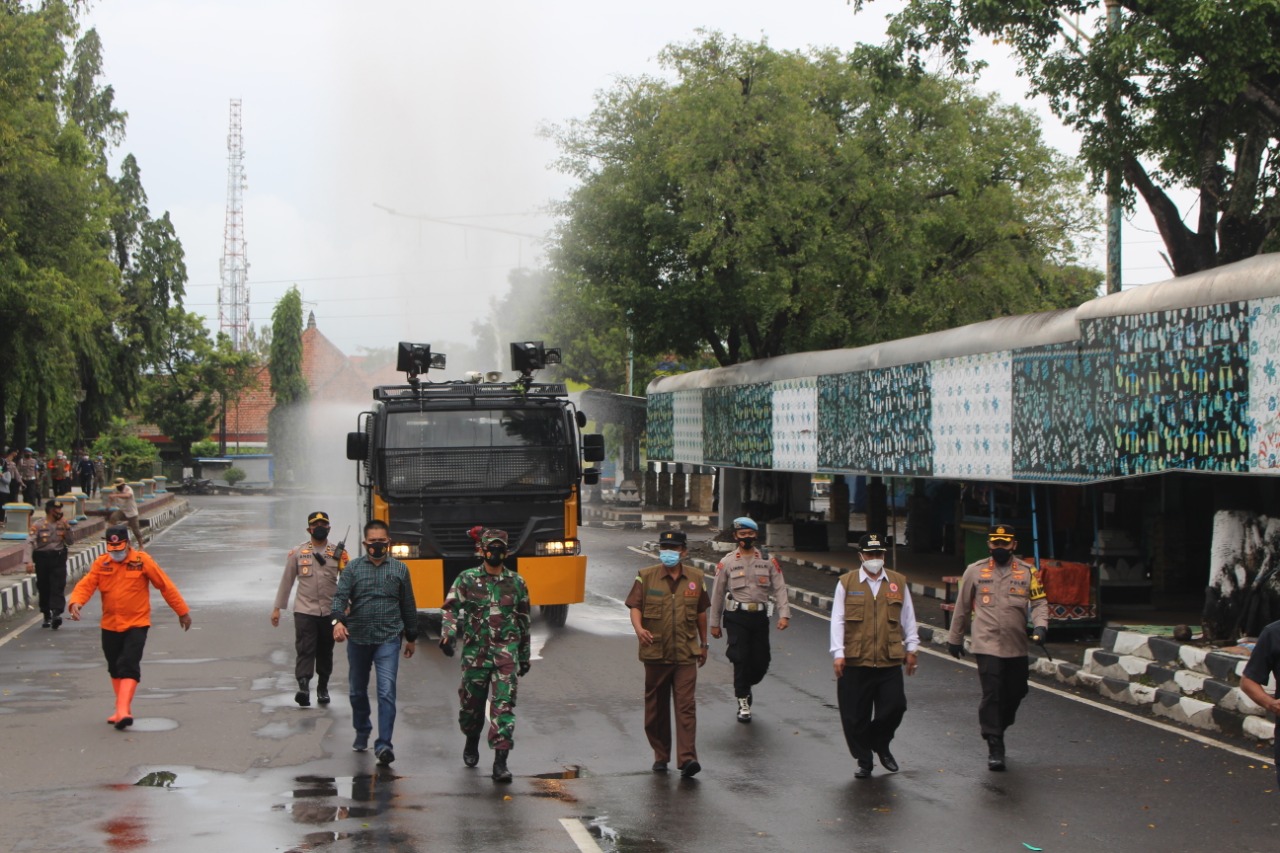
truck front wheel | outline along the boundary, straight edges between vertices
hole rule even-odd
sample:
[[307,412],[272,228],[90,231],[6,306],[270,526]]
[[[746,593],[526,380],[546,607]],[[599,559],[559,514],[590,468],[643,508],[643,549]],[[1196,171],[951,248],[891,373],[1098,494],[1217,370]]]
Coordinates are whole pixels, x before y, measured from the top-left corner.
[[566,624],[569,605],[565,604],[559,605],[545,605],[541,606],[541,611],[548,624],[553,627],[562,627]]

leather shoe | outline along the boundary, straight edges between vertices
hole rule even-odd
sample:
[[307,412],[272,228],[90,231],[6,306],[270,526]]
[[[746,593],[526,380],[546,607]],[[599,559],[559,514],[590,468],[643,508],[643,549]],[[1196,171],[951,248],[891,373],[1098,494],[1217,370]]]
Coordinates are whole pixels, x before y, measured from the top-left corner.
[[862,779],[869,778],[872,773],[872,764],[869,762],[863,762],[859,761],[854,776],[855,778]]
[[58,630],[63,623],[63,619],[59,616],[56,616],[52,618],[50,626],[52,630]]
[[701,766],[699,762],[695,760],[689,760],[679,767],[683,778],[690,778],[696,775],[701,770]]
[[665,761],[660,761],[654,760],[652,767],[652,771],[656,773],[666,773],[668,770],[668,763]]
[[882,767],[889,772],[898,772],[899,766],[891,753],[887,750],[877,753],[879,759]]

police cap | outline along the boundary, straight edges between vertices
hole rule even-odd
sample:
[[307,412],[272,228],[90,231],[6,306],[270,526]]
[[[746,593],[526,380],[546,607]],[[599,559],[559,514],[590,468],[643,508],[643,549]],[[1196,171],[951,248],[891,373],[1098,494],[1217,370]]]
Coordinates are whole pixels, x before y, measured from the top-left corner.
[[329,515],[325,512],[321,511],[314,511],[308,516],[307,525],[309,527],[318,523],[331,524]]
[[735,530],[746,529],[759,531],[758,523],[749,517],[743,516],[734,519],[732,523]]
[[1001,544],[1006,544],[1015,540],[1015,531],[1012,526],[1005,524],[997,524],[990,527],[989,531],[988,540],[990,543]]

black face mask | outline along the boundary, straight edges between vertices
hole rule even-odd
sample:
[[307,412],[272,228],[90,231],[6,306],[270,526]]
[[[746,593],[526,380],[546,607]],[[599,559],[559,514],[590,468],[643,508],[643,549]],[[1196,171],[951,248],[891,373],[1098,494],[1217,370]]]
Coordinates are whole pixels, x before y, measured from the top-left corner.
[[1010,561],[1012,554],[1011,548],[992,548],[990,551],[991,556],[997,564],[1004,565]]
[[753,548],[756,540],[754,537],[744,537],[737,540],[739,547],[745,550]]
[[489,548],[484,551],[484,560],[489,566],[496,567],[501,565],[506,554],[505,549],[495,548]]
[[385,542],[366,543],[366,550],[369,556],[374,559],[381,559],[387,555],[389,548],[389,543]]
[[326,540],[331,530],[329,527],[321,526],[312,527],[311,534],[312,538],[318,541],[322,541]]

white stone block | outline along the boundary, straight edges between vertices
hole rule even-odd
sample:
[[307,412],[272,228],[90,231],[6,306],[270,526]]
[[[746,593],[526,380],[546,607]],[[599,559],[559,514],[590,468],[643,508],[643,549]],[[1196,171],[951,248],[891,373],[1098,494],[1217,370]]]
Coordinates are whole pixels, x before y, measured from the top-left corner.
[[1137,632],[1119,631],[1116,636],[1115,643],[1112,651],[1120,655],[1135,655],[1149,660],[1154,659],[1148,647],[1148,636]]
[[1150,686],[1139,684],[1132,684],[1129,691],[1133,700],[1133,704],[1144,705],[1150,704],[1154,702],[1157,688]]
[[1096,688],[1102,681],[1102,677],[1082,670],[1076,674],[1077,682],[1083,686],[1090,686]]
[[1207,675],[1186,670],[1179,670],[1175,672],[1174,680],[1184,694],[1192,694],[1202,690],[1205,682],[1208,677]]
[[1204,649],[1199,648],[1185,644],[1180,647],[1179,656],[1185,668],[1201,672],[1207,673],[1208,671],[1204,665],[1204,661],[1208,651]]
[[1245,718],[1243,722],[1243,730],[1245,734],[1264,741],[1269,741],[1274,740],[1275,734],[1275,727],[1274,723],[1259,717],[1250,716]]
[[1122,655],[1118,662],[1120,667],[1128,677],[1145,674],[1147,667],[1152,661],[1150,658],[1144,658],[1140,656],[1128,655]]
[[1265,713],[1261,706],[1256,703],[1236,687],[1231,691],[1236,696],[1235,708],[1239,713],[1252,716],[1264,717]]

